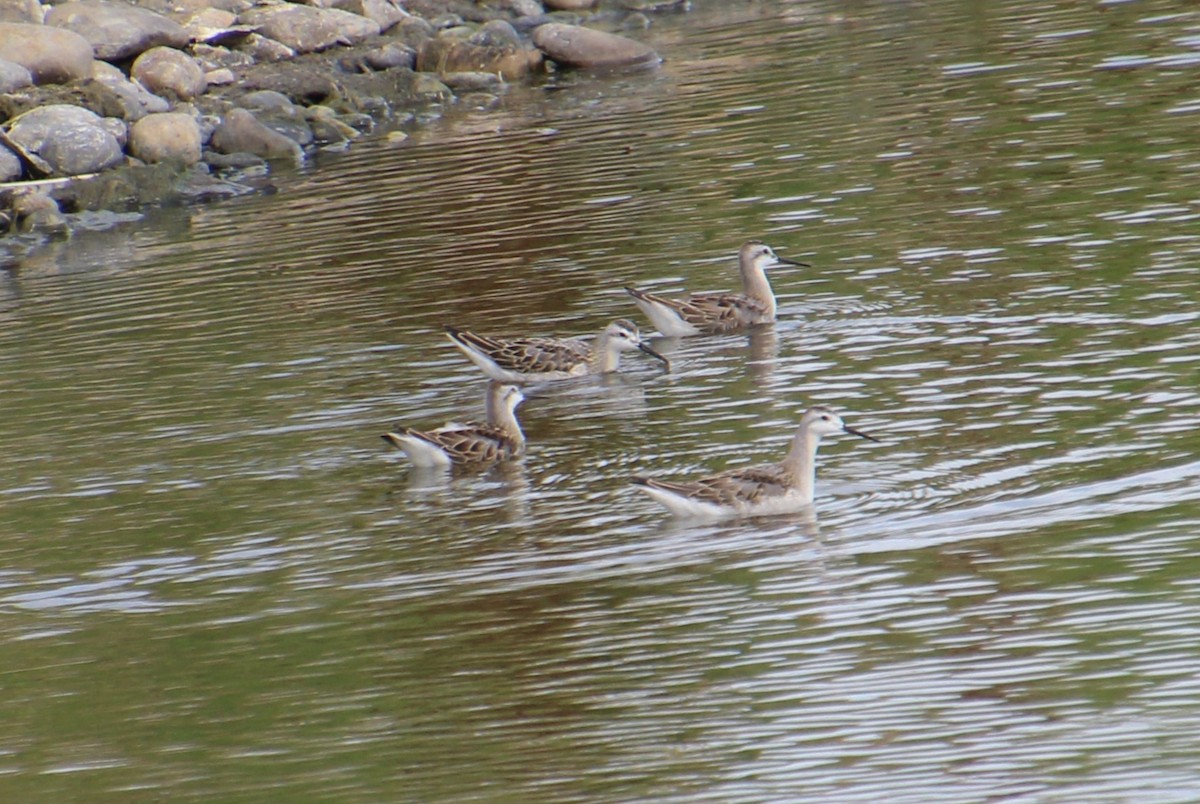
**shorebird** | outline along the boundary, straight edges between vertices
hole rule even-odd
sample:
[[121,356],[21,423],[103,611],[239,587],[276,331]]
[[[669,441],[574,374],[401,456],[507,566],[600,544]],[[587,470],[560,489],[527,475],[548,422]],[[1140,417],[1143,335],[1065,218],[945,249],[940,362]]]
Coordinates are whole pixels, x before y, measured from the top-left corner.
[[426,431],[403,427],[383,435],[383,439],[405,452],[415,466],[423,468],[447,468],[453,465],[482,464],[517,457],[523,452],[525,439],[515,414],[515,408],[525,399],[521,389],[513,385],[489,382],[485,400],[486,424],[470,423],[465,424],[451,423],[437,429]]
[[806,267],[811,265],[779,257],[771,247],[759,241],[748,241],[739,250],[739,261],[744,293],[713,292],[694,294],[682,299],[667,298],[631,287],[625,287],[638,306],[664,336],[679,337],[730,332],[750,326],[774,322],[776,315],[776,301],[766,274],[767,269],[782,264]]
[[879,439],[847,426],[830,408],[815,406],[804,413],[786,458],[780,463],[761,466],[736,468],[711,476],[687,482],[668,482],[640,476],[631,477],[632,483],[677,516],[715,518],[791,513],[811,505],[814,495],[816,453],[822,436],[843,431],[875,442]]
[[453,343],[490,378],[503,382],[514,383],[559,379],[612,372],[618,368],[620,352],[637,349],[662,361],[669,370],[670,362],[642,339],[637,326],[628,320],[620,319],[613,322],[590,344],[582,340],[526,337],[500,338],[485,336],[447,326],[446,330]]

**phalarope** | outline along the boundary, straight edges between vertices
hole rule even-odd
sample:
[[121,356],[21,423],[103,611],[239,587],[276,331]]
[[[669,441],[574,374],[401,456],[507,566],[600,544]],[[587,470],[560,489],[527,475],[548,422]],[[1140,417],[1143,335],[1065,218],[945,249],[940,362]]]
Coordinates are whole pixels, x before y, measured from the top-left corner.
[[744,293],[711,292],[695,294],[682,299],[667,298],[631,287],[625,287],[638,306],[664,336],[677,337],[730,332],[752,325],[775,322],[776,301],[766,274],[767,269],[781,264],[812,267],[808,264],[779,257],[771,247],[759,241],[749,241],[742,246],[738,255]]
[[456,346],[491,378],[502,382],[515,383],[566,378],[616,371],[621,351],[638,349],[660,360],[670,369],[670,361],[651,347],[643,340],[636,325],[622,318],[612,322],[590,345],[583,340],[526,337],[500,338],[485,336],[447,326],[446,331]]
[[845,432],[873,441],[878,439],[848,426],[830,408],[815,406],[805,412],[783,463],[761,466],[736,468],[722,473],[688,482],[669,482],[635,475],[630,481],[676,516],[713,518],[788,513],[803,509],[813,502],[815,477],[815,456],[822,436],[839,432]]
[[525,438],[515,415],[515,409],[525,399],[522,391],[516,386],[489,381],[486,399],[486,424],[471,423],[463,424],[452,423],[433,430],[425,431],[404,427],[382,435],[383,439],[405,452],[414,465],[423,468],[446,468],[456,464],[482,464],[519,456],[524,450]]

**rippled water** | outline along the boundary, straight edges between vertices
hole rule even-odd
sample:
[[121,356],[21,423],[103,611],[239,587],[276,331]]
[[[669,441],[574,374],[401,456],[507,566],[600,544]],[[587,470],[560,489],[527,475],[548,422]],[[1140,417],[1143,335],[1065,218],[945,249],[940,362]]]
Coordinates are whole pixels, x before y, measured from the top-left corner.
[[[1195,800],[1198,794],[1200,466],[1196,89],[1200,13],[1172,3],[804,3],[698,1],[692,14],[661,17],[645,35],[668,59],[655,75],[559,78],[544,87],[513,87],[490,112],[470,98],[396,147],[372,142],[271,180],[278,193],[151,213],[142,221],[26,249],[0,277],[0,556],[0,635],[7,659],[0,681],[0,788],[10,800],[690,800],[733,801]],[[782,321],[758,334],[665,342],[674,371],[634,355],[619,376],[539,387],[522,410],[530,454],[517,466],[435,482],[415,475],[377,437],[392,422],[436,424],[481,414],[481,378],[440,335],[444,322],[498,333],[587,334],[635,311],[620,289],[628,283],[667,290],[733,287],[736,246],[755,236],[816,267],[775,275]],[[633,471],[682,476],[779,456],[804,406],[829,403],[883,443],[833,438],[822,447],[814,514],[712,525],[675,523],[624,482]]]

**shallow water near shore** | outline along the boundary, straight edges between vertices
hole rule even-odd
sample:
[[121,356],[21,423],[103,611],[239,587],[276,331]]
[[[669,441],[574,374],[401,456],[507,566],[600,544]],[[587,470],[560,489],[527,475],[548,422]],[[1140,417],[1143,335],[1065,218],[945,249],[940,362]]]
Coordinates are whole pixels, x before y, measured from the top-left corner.
[[[768,800],[1194,800],[1199,789],[1200,647],[1200,384],[1195,70],[1200,14],[1169,3],[805,3],[696,1],[692,14],[661,16],[644,36],[667,58],[660,71],[626,76],[563,75],[540,87],[514,87],[489,111],[466,99],[395,147],[376,140],[270,180],[279,192],[172,210],[31,249],[0,276],[0,635],[7,658],[0,681],[0,789],[8,800]],[[815,267],[774,273],[781,322],[748,335],[661,342],[673,371],[634,353],[618,376],[534,387],[520,412],[530,449],[520,464],[443,480],[415,474],[378,437],[391,423],[433,424],[482,416],[483,381],[440,333],[446,323],[493,333],[592,334],[616,317],[639,318],[622,285],[677,291],[734,287],[734,253],[751,236]],[[813,514],[706,525],[675,522],[625,483],[632,472],[681,477],[781,455],[803,408],[821,403],[882,442],[829,438],[818,457],[818,499]]]

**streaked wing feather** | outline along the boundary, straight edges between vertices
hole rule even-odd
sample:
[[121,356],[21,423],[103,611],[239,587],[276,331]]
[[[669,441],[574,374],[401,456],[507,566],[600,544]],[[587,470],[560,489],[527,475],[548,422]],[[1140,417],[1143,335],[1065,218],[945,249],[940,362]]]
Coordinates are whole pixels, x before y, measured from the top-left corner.
[[547,338],[515,338],[507,340],[492,339],[498,348],[488,351],[488,355],[497,365],[506,370],[524,373],[535,373],[548,370],[570,371],[572,367],[588,362],[590,358],[590,349],[586,343],[574,340],[562,340]]
[[406,434],[426,441],[442,449],[457,463],[489,462],[503,459],[518,454],[521,449],[502,429],[485,425],[467,425],[448,429],[442,429],[431,431],[420,431],[409,428],[405,430]]
[[712,293],[695,294],[685,299],[674,301],[672,306],[685,321],[707,332],[714,333],[728,332],[745,327],[758,317],[766,315],[767,309],[761,302],[741,294],[716,292]]
[[700,502],[705,502],[723,506],[738,506],[758,503],[767,498],[783,495],[788,491],[782,482],[778,466],[740,468],[690,482],[673,482],[648,479],[648,484]]

